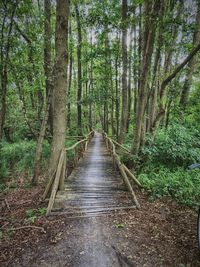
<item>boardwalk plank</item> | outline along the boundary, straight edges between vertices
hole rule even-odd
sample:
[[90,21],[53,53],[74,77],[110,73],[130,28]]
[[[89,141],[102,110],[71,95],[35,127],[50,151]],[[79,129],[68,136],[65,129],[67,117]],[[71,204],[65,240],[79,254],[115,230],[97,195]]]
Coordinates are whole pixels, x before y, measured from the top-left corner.
[[51,214],[65,214],[68,216],[73,216],[95,215],[102,214],[135,208],[130,195],[119,173],[113,170],[112,165],[112,160],[103,142],[101,135],[96,133],[83,157],[70,176],[65,181],[64,190],[58,191],[53,209]]

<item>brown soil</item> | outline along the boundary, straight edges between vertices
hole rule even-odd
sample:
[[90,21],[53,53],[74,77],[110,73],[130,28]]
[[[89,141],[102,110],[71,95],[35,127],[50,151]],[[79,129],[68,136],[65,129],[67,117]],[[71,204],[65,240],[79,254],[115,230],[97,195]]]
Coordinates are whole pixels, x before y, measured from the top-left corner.
[[[42,189],[37,187],[33,189],[28,189],[18,188],[1,198],[1,218],[0,266],[83,266],[87,267],[100,266],[179,266],[200,266],[200,258],[198,252],[196,238],[196,225],[197,215],[194,210],[179,205],[169,198],[165,199],[159,199],[154,202],[149,202],[147,195],[137,191],[137,195],[142,207],[140,210],[125,211],[97,217],[79,218],[70,219],[63,216],[56,216],[52,217],[38,216],[33,224],[26,219],[26,209],[36,209],[47,205],[40,200]],[[22,226],[36,226],[41,228],[18,228]]]

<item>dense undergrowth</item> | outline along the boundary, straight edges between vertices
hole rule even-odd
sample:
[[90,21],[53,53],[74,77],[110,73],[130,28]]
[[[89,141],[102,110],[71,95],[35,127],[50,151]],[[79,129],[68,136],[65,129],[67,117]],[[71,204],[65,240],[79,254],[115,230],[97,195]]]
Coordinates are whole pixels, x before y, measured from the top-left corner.
[[[14,143],[7,143],[5,142],[1,144],[0,155],[1,159],[0,166],[0,176],[4,178],[7,178],[20,173],[27,174],[27,175],[31,174],[33,166],[34,160],[34,156],[36,144],[36,142],[31,140],[32,141],[28,141],[24,140],[26,141],[21,141]],[[42,159],[41,166],[45,167],[47,158],[48,158],[50,151],[50,146],[48,142],[44,142],[42,153]]]
[[[24,178],[28,178],[32,175],[36,145],[36,141],[30,140],[19,140],[14,143],[2,142],[0,144],[0,159],[1,157],[0,166],[0,185],[7,181],[10,179],[16,178],[20,176]],[[41,168],[41,172],[46,170],[48,165],[48,161],[50,154],[50,150],[51,148],[49,143],[46,140],[43,145],[41,162],[40,163]],[[70,139],[66,141],[66,148],[72,145],[77,141]],[[72,153],[68,153],[68,157],[73,157],[73,151]]]
[[191,206],[199,205],[200,201],[200,169],[189,169],[190,165],[196,162],[200,162],[200,131],[180,125],[175,124],[170,126],[168,130],[161,129],[156,135],[155,139],[149,136],[146,141],[148,143],[142,151],[142,153],[139,164],[138,174],[138,178],[146,189],[150,191],[153,198],[164,196],[172,196],[179,202]]
[[[194,206],[199,205],[200,199],[200,169],[195,169],[191,170],[187,167],[196,162],[200,162],[200,131],[188,126],[186,127],[179,124],[173,124],[167,129],[160,129],[157,133],[154,138],[149,135],[146,140],[146,144],[138,158],[131,157],[125,154],[122,157],[123,162],[128,165],[134,161],[138,178],[141,182],[146,190],[151,191],[151,199],[164,196],[172,196],[179,202],[187,205]],[[28,140],[19,140],[18,142],[12,143],[2,142],[0,145],[0,185],[12,178],[20,176],[29,177],[32,175],[36,142]],[[45,140],[43,147],[41,165],[41,170],[45,171],[46,170],[50,153],[50,144]],[[132,139],[132,135],[128,133],[125,146],[130,147]],[[66,148],[72,145],[77,141],[68,139],[66,142]],[[68,158],[73,157],[73,151],[68,151]]]

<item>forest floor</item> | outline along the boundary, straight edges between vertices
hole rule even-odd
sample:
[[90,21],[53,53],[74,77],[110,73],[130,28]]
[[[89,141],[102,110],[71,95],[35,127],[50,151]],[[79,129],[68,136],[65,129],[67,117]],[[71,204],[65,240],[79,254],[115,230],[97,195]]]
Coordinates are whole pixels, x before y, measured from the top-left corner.
[[[142,207],[141,210],[137,210],[125,211],[97,217],[79,218],[75,218],[71,219],[64,216],[54,216],[46,217],[40,214],[36,215],[30,214],[33,210],[37,211],[47,205],[40,198],[42,189],[38,187],[27,189],[21,187],[14,190],[1,197],[0,246],[0,266],[80,266],[84,267],[137,266],[200,266],[200,257],[198,253],[196,241],[196,225],[197,215],[195,211],[187,207],[178,205],[175,201],[169,198],[158,199],[153,202],[149,201],[149,197],[146,193],[136,192]],[[26,228],[19,228],[23,226],[29,226]]]

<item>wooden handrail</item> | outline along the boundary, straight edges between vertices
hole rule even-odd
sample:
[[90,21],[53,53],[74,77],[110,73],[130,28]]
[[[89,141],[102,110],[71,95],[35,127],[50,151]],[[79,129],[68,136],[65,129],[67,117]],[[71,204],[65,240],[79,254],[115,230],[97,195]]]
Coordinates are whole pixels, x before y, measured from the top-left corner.
[[86,139],[88,138],[81,140],[76,143],[70,147],[66,148],[65,147],[65,151],[67,151],[75,149],[78,145],[87,141],[88,139]]
[[91,135],[93,135],[94,131],[91,131],[87,136],[85,139],[79,141],[70,147],[64,149],[67,151],[75,149],[76,147],[77,146],[82,143],[87,142],[90,138]]
[[120,144],[116,141],[110,136],[106,135],[108,134],[104,132],[101,134],[104,134],[107,139],[111,141],[110,142],[114,143],[115,144],[130,154],[132,154],[130,150],[122,145]]
[[55,198],[59,184],[60,180],[60,178],[62,170],[63,163],[65,151],[64,150],[64,148],[61,152],[59,160],[57,169],[55,178],[51,194],[48,205],[46,213],[47,216],[49,214],[53,206]]
[[118,143],[118,142],[111,138],[109,139],[112,139],[112,142],[127,152],[131,154],[131,151],[122,145]]
[[66,136],[66,139],[70,139],[69,138],[73,139],[80,138],[84,138],[86,136],[72,136],[68,135],[70,136]]
[[[109,150],[113,159],[114,168],[115,167],[117,166],[121,174],[128,189],[131,194],[133,199],[135,203],[137,208],[140,209],[140,205],[137,199],[130,182],[127,175],[131,176],[130,175],[131,173],[125,165],[120,161],[120,157],[117,155],[115,145],[114,143],[116,142],[116,144],[122,146],[118,143],[109,137],[108,136],[104,131],[102,134],[103,138],[105,141],[107,149]],[[133,178],[133,174],[131,177],[136,184],[137,182],[137,185],[140,185],[139,180],[138,182],[134,175],[134,180]]]
[[67,158],[66,157],[66,153],[67,151],[75,149],[75,155],[74,159],[76,162],[77,163],[79,159],[78,153],[77,146],[78,148],[78,145],[85,143],[84,150],[88,149],[87,148],[87,145],[90,141],[94,134],[94,133],[93,129],[87,136],[86,138],[76,143],[72,146],[68,148],[63,148],[60,155],[57,168],[55,172],[49,180],[49,181],[45,189],[43,196],[45,198],[50,190],[50,189],[52,185],[52,189],[48,205],[46,215],[47,215],[51,212],[58,189],[63,190],[64,188],[64,183],[66,171],[66,162]]

